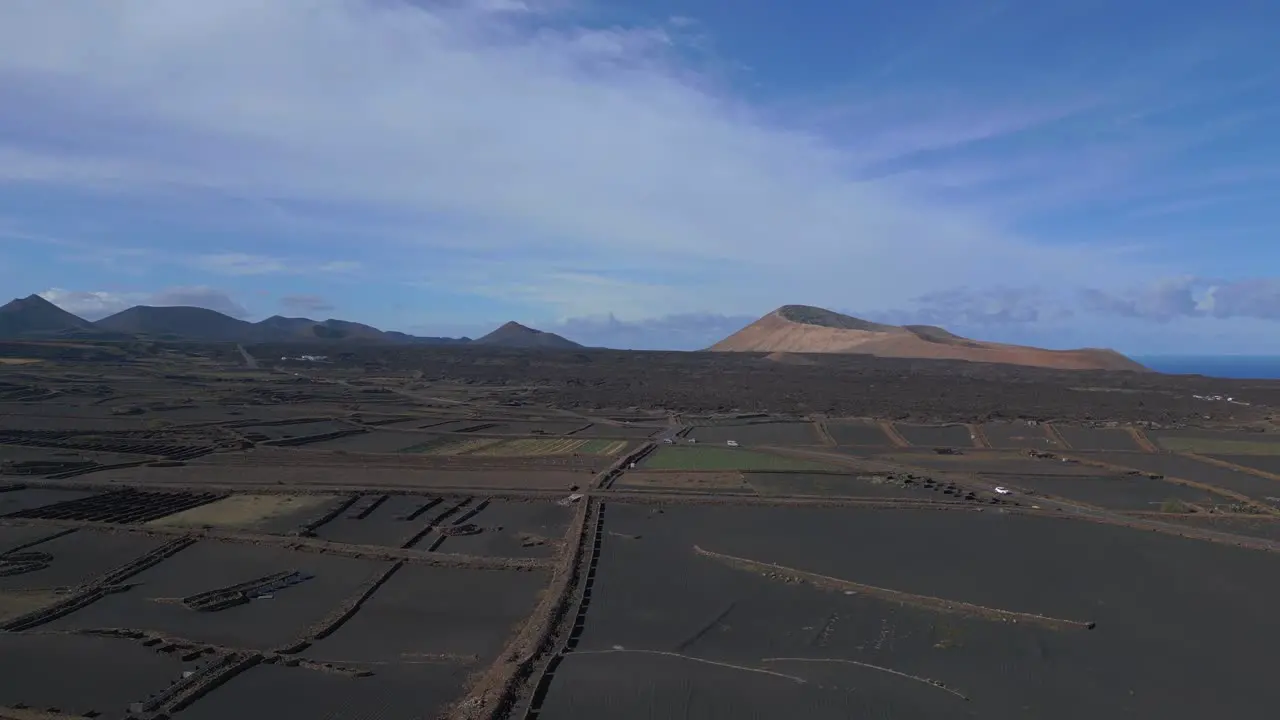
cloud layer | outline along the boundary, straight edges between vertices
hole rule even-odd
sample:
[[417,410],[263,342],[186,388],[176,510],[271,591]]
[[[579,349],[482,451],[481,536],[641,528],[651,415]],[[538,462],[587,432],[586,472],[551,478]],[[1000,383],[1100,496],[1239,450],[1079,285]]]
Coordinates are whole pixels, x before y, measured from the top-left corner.
[[938,118],[921,120],[925,96],[876,96],[874,128],[857,112],[847,125],[865,131],[856,146],[737,101],[735,93],[686,61],[697,40],[682,23],[575,25],[576,16],[514,2],[425,3],[303,0],[192,2],[140,0],[85,4],[14,0],[0,9],[0,85],[5,97],[26,99],[0,146],[0,182],[106,191],[136,198],[165,193],[237,201],[236,209],[293,238],[294,251],[325,257],[359,254],[361,259],[301,263],[245,246],[191,254],[190,266],[219,274],[246,276],[377,267],[378,274],[578,317],[606,309],[631,319],[698,310],[731,314],[794,302],[869,308],[894,307],[931,289],[988,285],[1016,275],[1024,283],[1058,286],[1132,272],[1135,261],[1118,268],[1113,249],[1035,243],[978,204],[964,207],[935,198],[936,182],[908,183],[919,157],[1057,121],[1083,107],[1078,100],[1028,108],[958,104],[952,97]]
[[137,305],[203,307],[240,319],[250,317],[249,311],[232,299],[226,292],[205,286],[167,288],[152,294],[132,292],[80,291],[52,288],[39,293],[41,297],[69,312],[88,320],[95,321]]

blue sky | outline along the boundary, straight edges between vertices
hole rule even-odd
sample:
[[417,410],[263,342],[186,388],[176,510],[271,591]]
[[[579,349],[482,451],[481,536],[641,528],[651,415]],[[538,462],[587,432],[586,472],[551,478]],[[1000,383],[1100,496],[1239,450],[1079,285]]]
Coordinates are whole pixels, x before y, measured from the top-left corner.
[[501,0],[115,0],[7,0],[0,9],[0,283],[14,297],[36,292],[90,318],[137,304],[199,304],[254,320],[274,314],[338,317],[421,334],[475,335],[511,318],[593,344],[697,349],[783,303],[814,304],[880,320],[932,322],[975,337],[1053,346],[1112,346],[1129,353],[1280,353],[1280,44],[1280,3],[1086,0],[1070,3],[917,0],[912,2]]

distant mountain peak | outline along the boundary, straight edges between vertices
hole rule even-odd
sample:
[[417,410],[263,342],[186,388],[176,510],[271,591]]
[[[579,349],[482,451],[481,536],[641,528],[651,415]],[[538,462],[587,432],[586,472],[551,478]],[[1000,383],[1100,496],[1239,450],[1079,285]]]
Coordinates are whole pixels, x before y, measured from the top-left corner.
[[861,354],[885,357],[932,359],[1011,364],[1063,369],[1146,370],[1143,366],[1113,351],[1092,349],[1055,350],[973,340],[957,335],[939,327],[924,325],[897,326],[872,322],[824,309],[805,305],[784,305],[712,346],[709,350],[772,353],[770,357],[792,353],[838,353]]
[[876,332],[896,331],[901,329],[896,326],[877,323],[817,307],[802,305],[785,305],[775,310],[774,314],[788,321],[808,325],[838,329],[871,331]]
[[10,337],[24,335],[39,335],[44,336],[64,333],[91,332],[95,329],[91,324],[75,315],[64,310],[38,294],[32,294],[24,298],[17,298],[0,307],[0,337]]
[[476,344],[495,346],[519,348],[554,348],[564,349],[581,348],[582,346],[556,334],[529,327],[514,321],[509,321],[490,333],[472,342]]

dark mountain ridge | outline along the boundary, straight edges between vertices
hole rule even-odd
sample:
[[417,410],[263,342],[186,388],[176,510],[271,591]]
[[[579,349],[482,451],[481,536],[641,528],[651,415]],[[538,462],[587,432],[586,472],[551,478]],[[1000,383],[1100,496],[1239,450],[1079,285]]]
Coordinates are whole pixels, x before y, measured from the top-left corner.
[[309,342],[322,343],[373,343],[435,345],[459,345],[475,343],[491,346],[522,348],[577,348],[581,346],[552,333],[547,333],[510,322],[480,339],[416,336],[396,331],[384,331],[369,325],[332,318],[321,321],[276,316],[254,323],[232,317],[207,308],[178,306],[136,306],[92,323],[60,308],[37,294],[0,305],[0,339],[32,340],[61,338],[98,339],[102,340],[140,338],[210,342],[232,342],[245,344]]

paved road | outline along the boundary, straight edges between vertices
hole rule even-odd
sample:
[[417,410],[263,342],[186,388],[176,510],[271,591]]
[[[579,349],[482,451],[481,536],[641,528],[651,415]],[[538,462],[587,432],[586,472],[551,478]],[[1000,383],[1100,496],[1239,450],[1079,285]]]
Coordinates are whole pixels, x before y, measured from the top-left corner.
[[249,369],[260,369],[257,360],[251,356],[245,348],[241,345],[237,344],[237,350],[241,355]]

